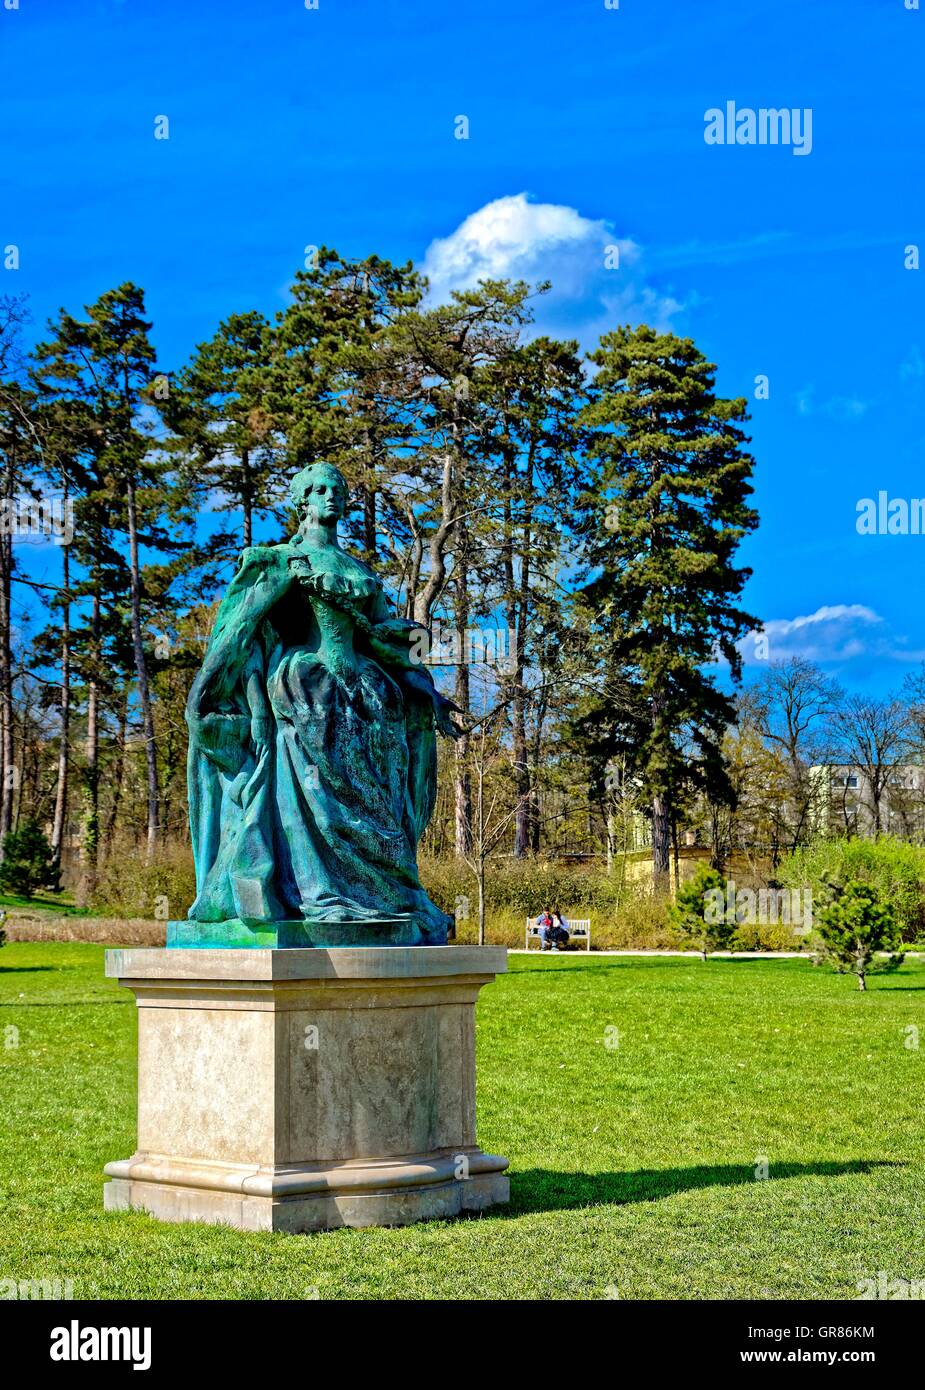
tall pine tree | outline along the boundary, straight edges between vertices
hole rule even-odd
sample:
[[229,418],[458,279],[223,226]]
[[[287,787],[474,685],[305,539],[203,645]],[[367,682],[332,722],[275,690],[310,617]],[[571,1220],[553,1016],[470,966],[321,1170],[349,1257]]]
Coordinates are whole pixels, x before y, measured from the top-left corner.
[[741,660],[736,642],[758,624],[736,602],[751,571],[733,563],[742,538],[757,526],[757,513],[748,504],[753,464],[741,426],[747,418],[745,401],[719,399],[714,392],[715,370],[691,340],[643,327],[623,327],[604,336],[590,359],[597,367],[592,400],[581,415],[591,434],[589,454],[599,467],[588,556],[594,569],[583,594],[593,613],[608,681],[631,684],[639,709],[640,742],[634,756],[651,804],[653,864],[656,881],[667,882],[672,830],[683,785],[693,780],[715,795],[733,796],[721,754],[724,731],[736,716],[732,699],[718,687],[711,665],[724,658],[735,683],[741,678]]

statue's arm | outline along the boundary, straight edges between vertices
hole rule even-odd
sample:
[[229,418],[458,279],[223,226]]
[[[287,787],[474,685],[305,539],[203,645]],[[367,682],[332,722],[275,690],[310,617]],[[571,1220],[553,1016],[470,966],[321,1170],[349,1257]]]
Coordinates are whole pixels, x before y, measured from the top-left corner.
[[387,667],[397,670],[402,683],[430,702],[433,708],[437,728],[448,737],[458,738],[466,731],[453,721],[453,714],[460,712],[458,706],[437,690],[430,672],[424,663],[430,646],[430,635],[426,627],[412,620],[393,617],[384,593],[380,590],[374,602],[367,639],[372,650]]
[[254,659],[259,655],[259,625],[293,581],[288,568],[290,546],[263,546],[247,548],[222,600],[203,664],[192,686],[187,706],[187,720],[192,736],[208,749],[246,740],[253,718],[265,715],[265,695],[262,688],[262,661]]

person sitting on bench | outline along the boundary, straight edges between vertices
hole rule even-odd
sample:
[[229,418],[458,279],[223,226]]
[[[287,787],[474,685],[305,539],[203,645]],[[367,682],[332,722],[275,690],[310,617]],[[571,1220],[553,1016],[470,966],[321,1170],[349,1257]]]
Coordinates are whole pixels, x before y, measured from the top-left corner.
[[556,907],[550,915],[550,910],[546,907],[536,920],[541,942],[541,950],[558,950],[560,945],[564,945],[568,942],[569,936],[567,925]]
[[568,924],[557,907],[553,909],[550,936],[553,943],[552,948],[556,950],[567,945],[569,938]]

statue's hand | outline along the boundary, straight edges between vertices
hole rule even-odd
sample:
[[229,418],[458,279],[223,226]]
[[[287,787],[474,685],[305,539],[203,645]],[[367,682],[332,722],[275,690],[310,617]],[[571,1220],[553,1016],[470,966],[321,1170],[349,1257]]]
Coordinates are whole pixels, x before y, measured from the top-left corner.
[[296,554],[289,557],[288,562],[289,568],[293,575],[301,582],[307,584],[317,578],[313,571],[309,560],[303,554]]
[[349,584],[340,576],[335,574],[326,573],[313,575],[309,587],[322,596],[326,595],[335,597],[349,595],[351,592]]
[[203,754],[229,775],[235,775],[240,768],[247,723],[246,718],[229,714],[211,713],[204,716],[188,716],[191,739]]
[[321,573],[313,570],[310,561],[299,555],[290,557],[289,566],[292,573],[307,591],[322,598],[352,598],[352,590],[348,581],[343,577],[335,573]]
[[272,721],[269,717],[256,715],[250,721],[250,738],[253,746],[258,755],[271,743]]
[[426,631],[422,626],[410,620],[402,618],[390,617],[379,620],[375,626],[376,633],[380,640],[406,643],[419,631]]
[[337,594],[351,594],[352,590],[349,581],[345,578],[339,575],[334,574],[324,575],[324,587],[326,592]]
[[455,739],[464,736],[466,729],[453,720],[453,714],[461,712],[458,705],[441,695],[439,691],[434,690],[434,705],[435,721],[437,729],[446,736]]
[[435,712],[435,720],[438,731],[448,737],[455,739],[461,738],[466,731],[452,719],[448,710],[437,708]]

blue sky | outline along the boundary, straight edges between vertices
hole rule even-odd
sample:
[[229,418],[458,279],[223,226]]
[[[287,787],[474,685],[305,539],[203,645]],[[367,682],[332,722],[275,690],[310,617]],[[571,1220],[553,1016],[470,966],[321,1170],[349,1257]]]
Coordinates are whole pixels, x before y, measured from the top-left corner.
[[[316,11],[295,0],[158,1],[74,0],[0,0],[0,246],[19,247],[20,269],[0,272],[0,292],[29,292],[37,331],[61,304],[74,310],[125,278],[145,286],[162,368],[171,369],[232,310],[276,311],[308,244],[423,262],[440,293],[487,272],[549,276],[558,287],[541,325],[592,342],[601,328],[625,319],[659,321],[693,337],[718,366],[722,393],[753,396],[757,374],[768,376],[770,398],[752,403],[760,529],[743,550],[754,571],[745,602],[768,626],[770,657],[809,654],[854,688],[889,691],[925,656],[921,592],[925,535],[858,536],[854,522],[861,497],[925,497],[925,329],[922,272],[904,268],[904,247],[925,244],[925,9],[907,10],[908,0],[622,0],[615,11],[600,0],[320,0]],[[812,108],[812,153],[776,146],[705,144],[704,112],[733,100],[738,108]],[[620,269],[604,269],[605,246],[620,247]],[[169,117],[170,140],[154,140],[155,117]],[[456,116],[469,117],[469,140],[454,138]]]

